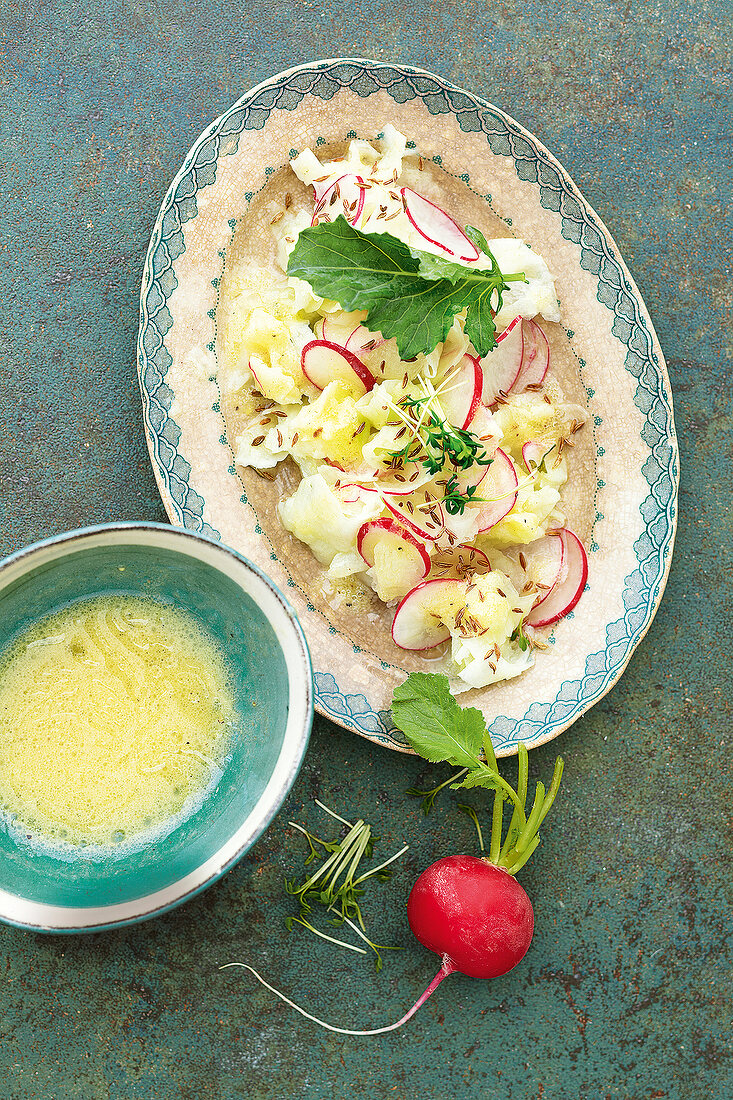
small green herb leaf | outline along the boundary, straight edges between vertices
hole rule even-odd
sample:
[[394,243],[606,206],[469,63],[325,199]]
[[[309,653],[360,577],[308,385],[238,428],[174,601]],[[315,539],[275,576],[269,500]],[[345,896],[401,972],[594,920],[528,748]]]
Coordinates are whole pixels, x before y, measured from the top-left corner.
[[392,716],[395,723],[404,733],[414,750],[431,762],[444,761],[459,767],[474,768],[478,764],[485,724],[482,714],[474,708],[462,709],[451,694],[447,677],[423,673],[411,673],[405,682],[395,688],[392,704]]

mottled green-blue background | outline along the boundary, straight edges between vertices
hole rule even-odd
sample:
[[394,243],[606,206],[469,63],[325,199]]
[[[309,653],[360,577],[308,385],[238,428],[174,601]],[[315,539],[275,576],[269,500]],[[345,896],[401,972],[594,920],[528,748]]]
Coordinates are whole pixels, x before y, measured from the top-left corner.
[[[453,976],[403,1032],[371,1040],[330,1035],[302,1021],[239,971],[216,969],[231,959],[247,959],[312,1009],[337,1022],[369,1027],[396,1019],[430,979],[437,961],[410,939],[403,905],[414,874],[439,854],[473,847],[472,825],[446,804],[425,820],[404,788],[444,773],[374,747],[318,719],[306,764],[283,813],[252,852],[218,885],[179,911],[137,929],[79,939],[48,938],[0,927],[0,1097],[4,1100],[282,1100],[400,1100],[496,1098],[500,1100],[727,1100],[732,1096],[730,799],[733,436],[731,432],[731,33],[731,2],[671,0],[539,0],[321,3],[287,0],[69,3],[65,0],[5,0],[0,7],[0,150],[1,256],[0,551],[85,523],[123,518],[164,519],[143,441],[134,365],[138,285],[149,232],[169,181],[202,128],[258,80],[300,61],[354,54],[426,66],[498,104],[536,134],[561,160],[614,234],[650,309],[671,369],[682,458],[679,535],[669,585],[655,622],[617,688],[558,742],[532,753],[534,772],[548,772],[560,743],[567,762],[565,785],[523,881],[536,903],[537,929],[532,951],[517,971],[489,984]],[[405,840],[412,846],[391,883],[376,890],[365,911],[382,941],[403,946],[376,976],[370,962],[284,929],[283,877],[298,865],[303,850],[287,818],[321,825],[312,797],[377,823],[385,853]]]

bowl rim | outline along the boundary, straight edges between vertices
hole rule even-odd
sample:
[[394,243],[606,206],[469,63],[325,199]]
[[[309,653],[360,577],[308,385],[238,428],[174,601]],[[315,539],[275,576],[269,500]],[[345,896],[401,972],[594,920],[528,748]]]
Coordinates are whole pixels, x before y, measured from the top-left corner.
[[314,693],[311,659],[305,635],[295,612],[273,581],[247,558],[222,542],[169,524],[144,521],[121,521],[88,526],[54,535],[17,550],[0,561],[0,602],[6,585],[22,575],[40,559],[50,561],[106,543],[109,536],[116,534],[126,545],[151,545],[180,552],[220,569],[218,562],[233,564],[234,582],[247,581],[251,587],[240,586],[257,601],[274,630],[286,662],[289,687],[289,704],[283,744],[267,784],[246,819],[216,851],[186,875],[163,888],[127,901],[97,906],[66,906],[34,901],[0,888],[0,921],[14,927],[35,932],[62,933],[98,932],[123,927],[169,912],[217,881],[249,851],[278,813],[301,768],[312,730]]

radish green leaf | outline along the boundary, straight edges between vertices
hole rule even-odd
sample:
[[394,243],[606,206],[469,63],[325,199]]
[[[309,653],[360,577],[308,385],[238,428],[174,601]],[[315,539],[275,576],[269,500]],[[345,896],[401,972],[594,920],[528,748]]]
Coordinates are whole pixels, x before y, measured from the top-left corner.
[[419,354],[428,354],[445,339],[456,315],[466,310],[465,329],[479,356],[486,355],[496,344],[493,315],[499,307],[508,281],[525,278],[523,274],[503,276],[482,235],[480,239],[491,262],[489,269],[463,265],[407,246],[389,233],[366,233],[354,228],[341,215],[332,222],[322,222],[301,232],[289,258],[287,274],[306,280],[319,296],[338,301],[345,310],[367,310],[366,322],[370,329],[396,341],[401,357],[410,359]]

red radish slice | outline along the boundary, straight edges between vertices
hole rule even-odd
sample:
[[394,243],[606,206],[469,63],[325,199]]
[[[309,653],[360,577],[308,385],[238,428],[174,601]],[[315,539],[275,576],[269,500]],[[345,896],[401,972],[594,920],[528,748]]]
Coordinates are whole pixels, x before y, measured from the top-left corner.
[[357,550],[371,568],[374,564],[374,547],[377,542],[388,540],[395,544],[409,548],[419,560],[421,570],[418,580],[426,575],[430,567],[430,557],[423,545],[416,540],[413,535],[394,519],[389,517],[366,522],[360,529],[357,536]]
[[370,332],[364,325],[360,325],[352,331],[345,344],[346,348],[358,354],[360,351],[371,351],[381,346],[385,341],[381,334]]
[[469,489],[475,488],[476,493],[470,495],[482,496],[479,486],[482,484],[488,473],[490,466],[475,464],[467,470],[455,473],[459,492],[463,496],[467,495]]
[[481,507],[479,518],[479,533],[483,533],[493,527],[510,512],[517,499],[518,478],[512,461],[502,449],[498,448],[484,478],[480,481],[480,495],[485,502]]
[[433,542],[437,540],[445,529],[445,517],[441,503],[433,498],[427,500],[425,490],[415,490],[409,498],[394,494],[384,494],[384,504],[395,518],[422,541]]
[[489,558],[482,550],[470,545],[461,545],[442,549],[432,562],[432,567],[440,576],[444,576],[448,573],[455,578],[463,579],[476,572],[486,572],[491,570],[491,564]]
[[528,580],[541,586],[541,592],[532,609],[533,614],[541,604],[545,602],[554,588],[564,578],[566,569],[565,560],[565,544],[559,533],[553,532],[523,548],[521,555],[525,562],[525,570]]
[[418,193],[407,187],[402,187],[400,191],[407,217],[420,235],[426,240],[459,260],[475,262],[479,257],[480,251],[466,235],[460,227],[446,212]]
[[365,189],[358,185],[365,183],[360,176],[352,174],[345,174],[337,179],[322,195],[320,201],[316,194],[316,203],[311,225],[315,225],[320,221],[328,221],[342,214],[351,225],[355,225],[358,221],[363,210]]
[[304,375],[322,391],[330,381],[337,380],[342,381],[361,393],[371,390],[375,383],[375,378],[364,364],[351,352],[328,340],[314,340],[304,346],[301,356],[301,365]]
[[347,332],[346,328],[337,324],[333,317],[325,315],[321,321],[320,332],[320,339],[328,341],[337,345],[341,348],[348,347],[351,336],[363,326],[359,325],[352,328]]
[[460,589],[464,589],[461,581],[451,578],[425,580],[407,594],[397,608],[392,627],[392,636],[397,645],[404,649],[416,651],[433,648],[450,638],[450,630],[442,622],[433,609],[440,604],[445,604],[452,594],[457,596]]
[[470,429],[471,433],[477,437],[489,455],[492,455],[503,434],[490,409],[485,404],[480,403],[471,422]]
[[386,497],[410,497],[415,490],[415,485],[408,482],[402,483],[383,479],[376,482],[364,483],[362,487],[366,492],[383,494]]
[[531,386],[540,386],[544,381],[549,367],[550,355],[549,343],[544,332],[537,323],[531,320],[524,320],[522,325],[524,349],[522,359],[521,369],[513,385],[515,392],[519,393]]
[[527,618],[527,623],[535,628],[551,625],[566,615],[575,607],[583,592],[588,574],[588,559],[583,545],[574,533],[568,529],[561,529],[554,533],[563,541],[564,558],[561,576],[548,595],[532,610]]
[[522,448],[522,458],[527,469],[530,473],[540,465],[545,457],[554,449],[554,444],[532,441],[527,441]]
[[485,405],[494,405],[501,395],[506,395],[512,390],[521,371],[523,360],[523,326],[521,317],[515,317],[503,332],[497,335],[497,346],[480,361],[483,372],[483,387],[482,399]]
[[441,388],[439,399],[447,420],[458,428],[467,429],[473,420],[481,401],[483,377],[479,359],[466,353],[449,375],[445,389]]

